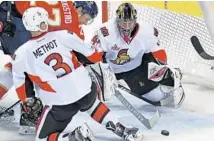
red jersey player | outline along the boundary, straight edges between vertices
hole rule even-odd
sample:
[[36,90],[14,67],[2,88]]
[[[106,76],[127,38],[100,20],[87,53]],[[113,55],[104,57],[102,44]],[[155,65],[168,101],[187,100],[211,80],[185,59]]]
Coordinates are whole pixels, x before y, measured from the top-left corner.
[[[80,24],[88,24],[86,23],[79,23],[78,16],[79,16],[78,9],[77,10],[74,6],[73,7],[74,3],[70,1],[17,1],[16,0],[15,5],[18,11],[19,11],[22,15],[24,11],[30,7],[41,7],[45,9],[49,14],[49,18],[48,22],[49,26],[49,31],[58,30],[65,30],[65,29],[76,33],[80,38],[84,39],[84,36],[81,29]],[[92,19],[96,16],[97,13],[92,13],[92,15],[90,15]]]

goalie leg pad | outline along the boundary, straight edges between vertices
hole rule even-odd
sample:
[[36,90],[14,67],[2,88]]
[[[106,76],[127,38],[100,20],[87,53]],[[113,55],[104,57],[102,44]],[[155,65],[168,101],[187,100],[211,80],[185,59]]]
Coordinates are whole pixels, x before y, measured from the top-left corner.
[[[185,96],[185,94],[181,83],[182,75],[180,69],[176,68],[171,68],[170,66],[166,65],[159,65],[155,63],[151,62],[152,63],[149,63],[148,79],[153,80],[151,81],[159,82],[160,84],[160,85],[156,91],[155,89],[146,94],[145,97],[149,99],[149,100],[156,101],[164,99],[170,96],[173,96],[172,101],[167,105],[166,106],[174,107],[176,108],[180,106],[184,100]],[[154,94],[155,93],[157,94]]]
[[149,100],[155,102],[165,99],[168,95],[165,93],[161,91],[160,86],[158,86],[158,87],[143,95],[143,97],[144,97]]
[[172,92],[173,98],[173,102],[172,103],[168,103],[170,104],[166,106],[168,106],[176,108],[180,107],[183,102],[185,98],[185,94],[182,86],[178,88]]
[[104,101],[106,101],[110,99],[115,93],[115,89],[118,85],[117,80],[113,71],[110,66],[106,63],[98,63],[86,67],[90,74],[92,78],[101,89],[101,96],[98,96],[99,100]]
[[181,83],[182,75],[180,70],[176,68],[169,68],[170,70],[171,75],[170,73],[170,75],[173,81],[174,86],[161,85],[160,87],[162,92],[163,92],[169,95],[170,97],[172,94],[173,98],[173,101],[166,106],[168,106],[178,108],[183,102],[185,98],[185,95],[184,90]]

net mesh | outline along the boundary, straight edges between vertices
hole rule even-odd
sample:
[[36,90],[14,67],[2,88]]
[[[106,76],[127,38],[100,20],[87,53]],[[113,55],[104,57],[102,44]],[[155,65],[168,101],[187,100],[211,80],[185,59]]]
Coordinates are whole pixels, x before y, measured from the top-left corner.
[[[205,64],[208,66],[212,66],[214,61],[208,61],[201,58],[194,49],[191,43],[190,38],[195,34],[199,39],[206,52],[211,55],[214,55],[214,49],[210,35],[203,19],[201,18],[173,12],[166,10],[159,9],[145,6],[133,4],[136,9],[138,13],[138,22],[142,24],[145,22],[149,23],[156,27],[159,31],[159,36],[161,45],[165,48],[168,56],[168,63],[174,67],[178,67],[183,70],[187,70],[190,65],[196,67],[202,67],[198,64]],[[109,2],[108,7],[108,13],[109,19],[115,17],[115,12],[117,8],[121,2]]]

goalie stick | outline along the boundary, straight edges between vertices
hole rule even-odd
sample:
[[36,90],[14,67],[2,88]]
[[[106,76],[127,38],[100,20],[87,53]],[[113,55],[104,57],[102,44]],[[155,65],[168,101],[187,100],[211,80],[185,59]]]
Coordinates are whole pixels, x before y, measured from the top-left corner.
[[206,53],[201,44],[199,40],[196,36],[192,36],[191,39],[190,39],[193,46],[196,51],[203,59],[210,60],[214,60],[214,56],[212,56]]
[[150,119],[147,118],[137,111],[120,92],[121,91],[117,90],[116,91],[115,95],[118,100],[134,115],[143,125],[149,129],[150,129],[156,124],[160,117],[160,114],[157,110],[155,113]]
[[[150,129],[155,125],[158,120],[159,120],[160,116],[159,112],[157,110],[156,113],[151,117],[153,118],[148,119],[145,117],[134,108],[126,99],[120,92],[119,89],[121,88],[117,87],[116,86],[115,94],[114,94],[119,101],[136,117],[141,123],[149,129]],[[93,73],[96,76],[91,75],[92,79],[93,78],[97,77],[98,79],[97,80],[100,85],[101,85],[102,91],[104,94],[104,88],[102,84],[104,84],[104,80],[102,76],[104,75],[101,68],[100,64],[98,64],[100,71],[101,74],[98,74],[91,66],[90,68]]]
[[170,102],[172,101],[173,97],[174,96],[169,96],[165,99],[155,102],[148,100],[148,99],[138,95],[127,88],[119,84],[118,83],[118,87],[124,91],[142,100],[152,105],[157,106],[162,106],[166,105]]

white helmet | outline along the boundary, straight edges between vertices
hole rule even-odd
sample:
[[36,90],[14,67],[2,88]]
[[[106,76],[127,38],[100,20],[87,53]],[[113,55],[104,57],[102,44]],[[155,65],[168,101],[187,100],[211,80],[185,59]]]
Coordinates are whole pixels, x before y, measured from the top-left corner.
[[[40,7],[32,7],[28,9],[23,13],[23,15],[22,20],[24,25],[26,29],[26,30],[31,31],[40,31],[44,32],[48,30],[48,20],[49,16],[47,11],[44,9]],[[40,28],[42,23],[45,23],[47,28],[46,29],[42,29]]]

